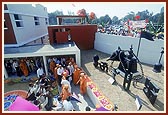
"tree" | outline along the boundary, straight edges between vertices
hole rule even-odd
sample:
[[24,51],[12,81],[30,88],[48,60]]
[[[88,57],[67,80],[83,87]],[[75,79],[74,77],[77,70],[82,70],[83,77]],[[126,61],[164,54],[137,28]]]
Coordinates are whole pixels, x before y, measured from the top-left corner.
[[160,11],[160,13],[164,13],[164,7],[162,7]]
[[86,16],[86,10],[84,9],[79,10],[77,11],[77,15],[82,16]]
[[101,16],[100,18],[100,22],[102,26],[104,26],[110,24],[111,24],[111,17],[110,19],[109,15],[106,14],[105,16]]
[[114,24],[119,24],[119,20],[117,16],[114,16],[111,21],[113,25]]
[[160,25],[164,24],[164,7],[162,7],[160,13],[160,15],[158,19],[158,24]]
[[[164,7],[162,7],[160,11],[161,12],[155,15],[153,15],[153,12],[149,12],[148,10],[140,11],[142,12],[134,13],[133,11],[129,12],[126,16],[123,17],[125,18],[120,19],[116,16],[115,16],[111,19],[107,13],[105,16],[101,16],[100,18],[97,18],[95,13],[94,12],[88,13],[87,13],[85,9],[78,10],[77,15],[82,16],[86,16],[87,23],[88,22],[92,24],[100,24],[106,26],[104,25],[111,24],[120,24],[121,20],[123,23],[128,21],[129,20],[148,20],[152,22],[154,24],[164,25]],[[64,12],[56,10],[58,11],[53,12],[48,14],[49,16],[49,24],[51,25],[55,25],[56,23],[56,16],[61,15],[63,15],[63,13]],[[74,15],[74,12],[68,11],[69,16],[70,15]],[[69,22],[73,20],[67,20]]]
[[87,11],[84,9],[80,9],[82,10],[78,10],[77,14],[80,16],[86,16],[86,19],[88,23],[92,23],[92,22],[96,17],[95,13],[94,12],[90,12],[90,14],[85,12]]
[[99,22],[99,19],[96,18],[92,20],[91,23],[92,24],[99,24],[100,20]]
[[95,13],[93,12],[91,12],[88,17],[89,17],[88,20],[89,23],[93,23],[93,21],[96,17]]
[[74,15],[74,12],[72,12],[68,10],[68,15]]
[[134,20],[135,14],[132,10],[131,12],[127,14],[124,18],[127,20]]
[[56,10],[55,12],[49,13],[48,12],[49,21],[49,25],[56,25],[57,23],[56,16],[61,15],[63,15],[63,12],[61,11]]
[[135,15],[139,15],[140,16],[140,20],[142,20],[149,19],[153,14],[154,13],[149,13],[149,11],[147,10],[143,10],[145,11],[139,12]]
[[160,13],[160,14],[158,18],[158,24],[161,25],[164,23],[164,12]]

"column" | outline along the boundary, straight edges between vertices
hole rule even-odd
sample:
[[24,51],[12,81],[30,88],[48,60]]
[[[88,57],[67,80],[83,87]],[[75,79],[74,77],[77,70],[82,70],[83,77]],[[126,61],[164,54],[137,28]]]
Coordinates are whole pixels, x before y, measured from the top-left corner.
[[81,67],[81,59],[80,54],[80,50],[76,52],[75,56],[77,65],[80,67]]
[[4,65],[4,77],[7,78],[8,78],[8,74]]
[[57,25],[61,25],[59,23],[59,18],[57,18]]
[[46,75],[48,75],[48,71],[47,64],[46,56],[43,56],[44,67],[45,69]]

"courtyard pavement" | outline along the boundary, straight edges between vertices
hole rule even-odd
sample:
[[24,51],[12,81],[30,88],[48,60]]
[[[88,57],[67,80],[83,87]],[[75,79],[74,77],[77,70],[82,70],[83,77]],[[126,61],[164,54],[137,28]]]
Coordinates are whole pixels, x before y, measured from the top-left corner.
[[[83,69],[90,77],[97,86],[103,93],[106,97],[110,99],[113,104],[117,104],[118,105],[119,111],[136,111],[137,109],[136,103],[135,102],[135,98],[137,94],[139,96],[142,103],[142,108],[138,111],[147,111],[149,112],[154,111],[158,111],[162,112],[166,110],[165,106],[166,92],[166,84],[165,73],[163,69],[161,72],[162,73],[156,73],[151,70],[153,70],[153,66],[142,64],[142,67],[144,72],[145,78],[142,79],[141,82],[142,83],[138,82],[136,88],[132,85],[132,81],[131,83],[129,91],[125,91],[123,88],[123,82],[124,78],[120,75],[118,75],[115,77],[117,82],[112,85],[108,80],[111,76],[112,77],[111,73],[107,73],[98,68],[98,69],[93,66],[93,62],[92,60],[94,55],[98,55],[100,59],[99,61],[108,62],[106,61],[110,56],[111,55],[94,50],[88,50],[90,51],[83,50],[82,52],[81,50],[81,55],[82,59],[81,60]],[[146,77],[150,77],[152,82],[154,82],[160,89],[156,100],[153,106],[143,91],[145,80]],[[114,63],[113,65],[117,67],[118,67],[118,63]],[[107,63],[110,64],[110,62]]]

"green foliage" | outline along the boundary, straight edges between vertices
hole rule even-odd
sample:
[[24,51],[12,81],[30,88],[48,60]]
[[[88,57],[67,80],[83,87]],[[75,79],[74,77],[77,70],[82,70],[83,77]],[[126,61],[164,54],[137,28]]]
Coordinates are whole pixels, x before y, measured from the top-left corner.
[[[111,19],[107,13],[105,16],[102,16],[99,18],[96,17],[95,19],[91,20],[89,18],[89,13],[87,13],[85,9],[79,10],[78,14],[82,15],[86,15],[86,21],[91,24],[101,24],[103,27],[108,24],[117,24],[119,25],[121,21],[125,22],[129,20],[135,20],[135,16],[138,15],[140,16],[140,19],[138,20],[143,20],[147,19],[153,23],[159,24],[160,25],[164,25],[164,7],[162,7],[160,13],[153,15],[153,12],[150,13],[148,10],[146,10],[136,13],[132,11],[130,12],[125,16],[121,19],[120,19],[116,16],[115,16]],[[49,24],[51,25],[55,25],[57,24],[56,17],[56,16],[61,15],[63,15],[63,12],[61,11],[55,10],[57,11],[48,14],[49,18]],[[66,20],[66,22],[72,22],[73,24],[73,20]],[[68,15],[69,14],[74,14],[74,13],[69,11]]]
[[160,14],[158,18],[158,24],[163,24],[164,22],[164,12],[160,13]]
[[156,36],[154,37],[157,37],[159,33],[163,31],[163,25],[160,25],[156,24],[154,25],[151,20],[148,25],[148,30]]
[[117,16],[114,16],[111,21],[113,25],[114,24],[119,24],[119,20]]
[[56,25],[57,23],[56,16],[63,15],[63,12],[61,11],[56,10],[55,12],[49,13],[48,12],[49,21],[49,25]]
[[105,16],[101,16],[100,18],[100,22],[103,27],[108,24],[111,24],[111,17],[110,19],[109,15],[106,14]]

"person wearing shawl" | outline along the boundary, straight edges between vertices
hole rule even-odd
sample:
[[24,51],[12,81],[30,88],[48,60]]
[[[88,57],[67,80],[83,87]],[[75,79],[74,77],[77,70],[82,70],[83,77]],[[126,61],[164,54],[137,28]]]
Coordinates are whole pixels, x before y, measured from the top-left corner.
[[56,64],[56,67],[54,69],[54,79],[55,77],[57,84],[58,82],[58,78],[57,69],[59,68],[59,64]]
[[86,89],[87,91],[86,87],[87,89],[87,80],[86,82],[87,74],[86,76],[84,72],[82,72],[81,74],[80,72],[80,77],[78,81],[76,82],[79,83],[80,81],[80,93],[84,95],[85,93],[86,95]]
[[56,65],[53,59],[52,59],[50,63],[50,68],[52,76],[54,72],[54,68],[56,67]]
[[76,65],[74,65],[73,80],[73,82],[76,86],[77,84],[78,79],[79,81],[80,72],[81,74],[82,69],[80,68]]
[[19,65],[19,66],[25,77],[27,77],[29,73],[28,70],[27,66],[23,59],[21,59],[21,61]]
[[62,98],[62,100],[66,100],[71,94],[69,91],[69,87],[66,83],[65,85],[63,85],[61,94],[60,95]]

